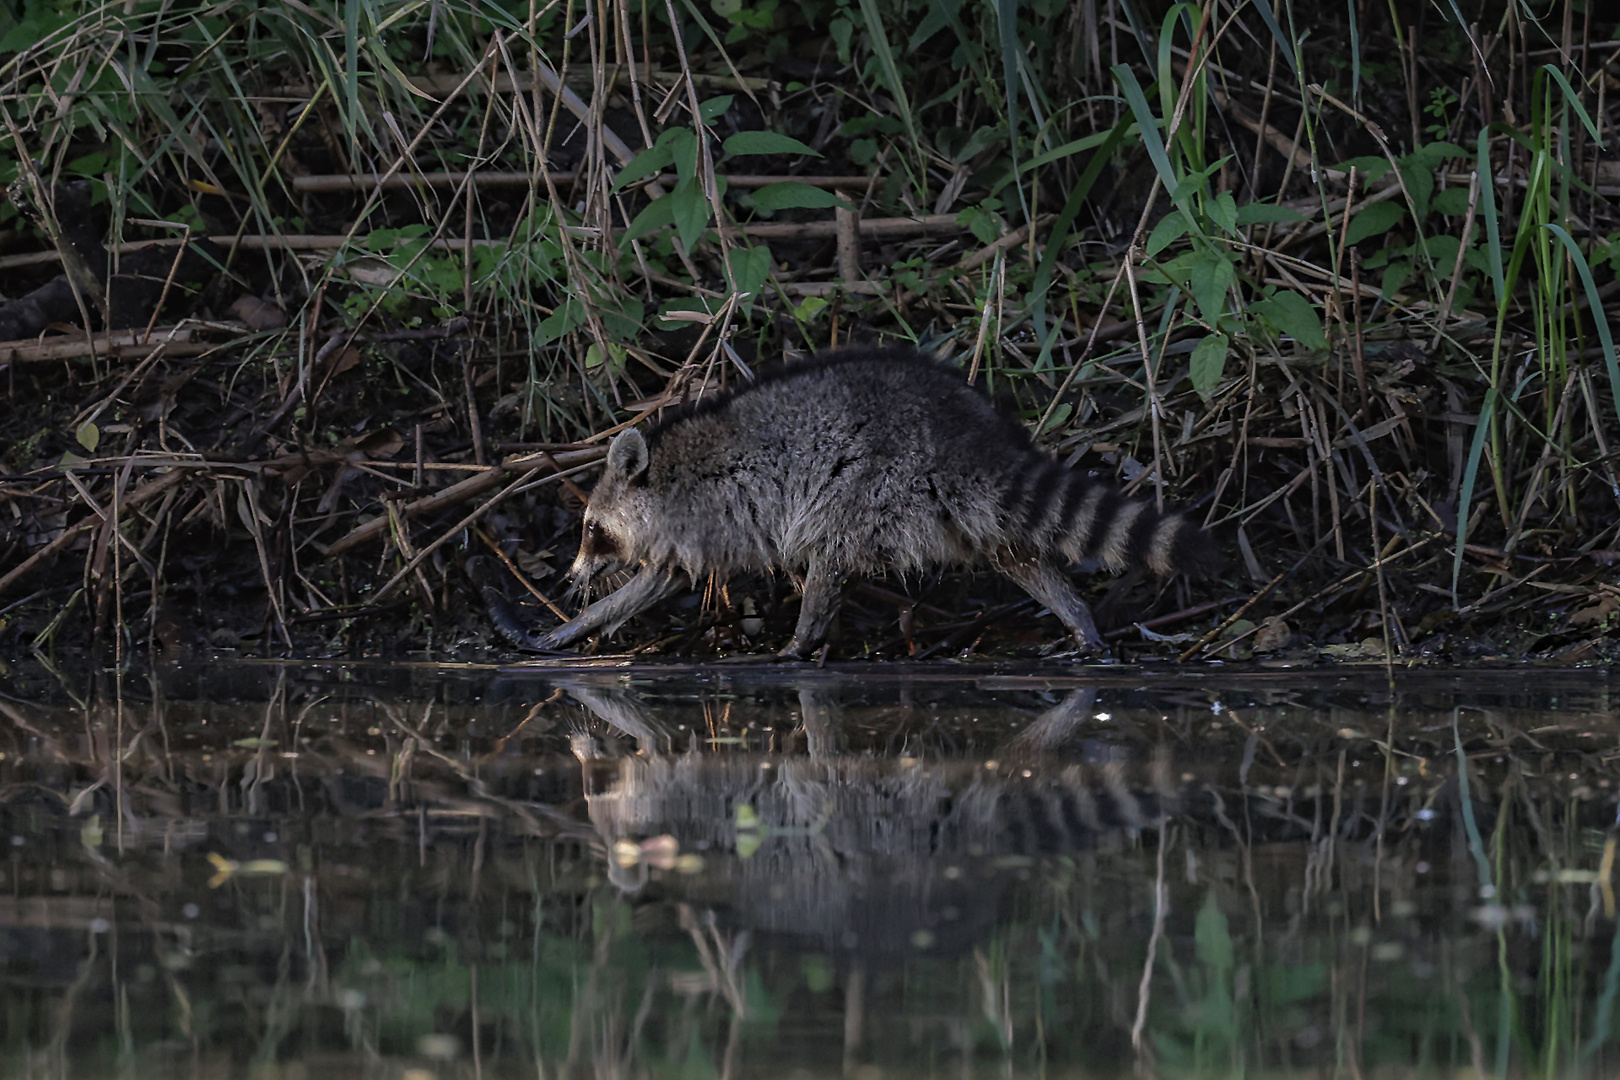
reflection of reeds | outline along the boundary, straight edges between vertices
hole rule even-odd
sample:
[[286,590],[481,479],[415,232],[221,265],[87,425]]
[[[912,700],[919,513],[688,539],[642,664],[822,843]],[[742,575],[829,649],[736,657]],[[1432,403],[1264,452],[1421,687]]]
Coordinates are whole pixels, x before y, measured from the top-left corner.
[[[93,690],[86,705],[0,702],[0,834],[12,853],[0,869],[0,936],[6,964],[0,1050],[8,1075],[81,1075],[121,1064],[143,1076],[188,1061],[337,1059],[357,1066],[479,1053],[484,1068],[603,1074],[699,1060],[736,1069],[797,1054],[814,1069],[988,1056],[1020,1072],[1038,1058],[1055,1074],[1129,1069],[1134,1026],[1158,1073],[1357,1067],[1440,1075],[1471,1066],[1522,1074],[1613,1068],[1607,1045],[1619,968],[1609,962],[1612,824],[1620,779],[1608,749],[1616,730],[1605,679],[1562,680],[1552,709],[1519,673],[1320,689],[1241,678],[1172,690],[999,673],[954,689],[818,674],[796,687],[733,668],[707,687],[663,680],[638,690],[589,669],[512,686],[497,699],[480,679],[390,687],[366,677],[262,668],[203,674],[236,702],[199,701],[193,688],[139,702]],[[701,856],[688,866],[660,857],[628,887],[609,862],[616,839]],[[752,851],[740,843],[738,807],[754,812]]]

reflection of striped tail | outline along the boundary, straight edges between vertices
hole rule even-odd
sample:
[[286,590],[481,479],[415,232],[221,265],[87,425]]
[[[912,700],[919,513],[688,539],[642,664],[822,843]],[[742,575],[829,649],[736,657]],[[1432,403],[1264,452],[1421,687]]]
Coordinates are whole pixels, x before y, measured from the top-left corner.
[[1072,562],[1091,558],[1115,573],[1140,565],[1165,576],[1180,572],[1200,574],[1218,570],[1222,560],[1209,534],[1179,513],[1159,514],[1149,502],[1128,499],[1112,486],[1078,473],[1049,458],[1033,459],[1001,502],[1010,539],[1015,547],[1025,547]]

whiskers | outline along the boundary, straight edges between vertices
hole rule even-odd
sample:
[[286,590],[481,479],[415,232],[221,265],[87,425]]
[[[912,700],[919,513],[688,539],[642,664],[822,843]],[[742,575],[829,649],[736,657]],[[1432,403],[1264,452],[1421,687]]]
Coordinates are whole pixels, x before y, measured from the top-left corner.
[[634,575],[634,567],[618,566],[611,569],[592,570],[588,569],[578,571],[571,575],[569,586],[564,595],[565,602],[583,608],[595,596],[611,594],[629,581]]

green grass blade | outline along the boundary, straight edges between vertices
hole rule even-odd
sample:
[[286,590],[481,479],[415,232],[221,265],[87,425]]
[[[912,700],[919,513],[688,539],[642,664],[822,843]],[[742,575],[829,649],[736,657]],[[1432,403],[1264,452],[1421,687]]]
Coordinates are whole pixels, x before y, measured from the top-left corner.
[[1620,361],[1617,357],[1612,332],[1605,314],[1601,298],[1587,262],[1573,239],[1563,227],[1551,222],[1544,224],[1563,244],[1579,274],[1589,302],[1602,346],[1617,417],[1620,417]]
[[359,96],[359,84],[358,65],[360,4],[357,0],[350,0],[345,5],[345,30],[344,37],[345,57],[344,80],[345,99],[347,106],[342,118],[346,133],[352,141],[357,141],[361,112]]
[[[920,152],[923,142],[905,87],[898,70],[893,51],[886,34],[876,0],[860,0],[860,6],[874,52],[877,58],[889,91],[893,94],[911,145]],[[923,177],[919,173],[918,184],[923,183]]]
[[1045,297],[1049,289],[1056,264],[1077,215],[1102,171],[1113,156],[1133,122],[1128,118],[1122,118],[1109,132],[1072,188],[1064,206],[1049,231],[1040,263],[1031,287],[1030,297],[1037,338],[1044,339],[1046,332]]
[[1489,129],[1482,129],[1479,134],[1477,144],[1476,166],[1480,180],[1480,210],[1486,226],[1487,252],[1498,311],[1502,311],[1505,303],[1506,291],[1500,232],[1500,223],[1495,204],[1493,179],[1489,154]]
[[1498,391],[1494,385],[1486,390],[1465,468],[1459,499],[1457,518],[1457,539],[1453,562],[1452,593],[1453,608],[1458,607],[1458,590],[1468,528],[1468,521],[1474,487],[1485,443],[1491,429]]
[[1127,65],[1119,64],[1111,69],[1115,79],[1119,83],[1139,127],[1143,144],[1171,199],[1176,200],[1179,187],[1160,132],[1160,120],[1152,111],[1134,73]]
[[[1295,45],[1283,32],[1266,0],[1255,0],[1254,7],[1277,43],[1297,81],[1302,82]],[[1352,19],[1354,5],[1353,0],[1348,0],[1352,9]]]
[[1581,103],[1579,98],[1564,73],[1551,64],[1547,64],[1541,69],[1551,76],[1563,89],[1566,103],[1572,107],[1595,142],[1602,148],[1601,136],[1594,122]]

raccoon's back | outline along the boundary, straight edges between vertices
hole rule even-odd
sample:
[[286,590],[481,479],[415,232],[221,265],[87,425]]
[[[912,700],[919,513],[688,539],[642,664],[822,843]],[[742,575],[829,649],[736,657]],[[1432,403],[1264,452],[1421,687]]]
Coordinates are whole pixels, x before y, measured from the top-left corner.
[[671,519],[684,519],[688,531],[707,536],[718,557],[712,562],[735,565],[745,547],[758,552],[751,561],[801,567],[811,554],[822,554],[851,569],[903,569],[975,559],[1002,542],[1002,493],[1038,455],[1021,427],[1001,414],[957,372],[905,350],[850,349],[784,370],[655,430],[648,439],[652,448],[651,484],[665,491]]
[[1113,570],[1144,564],[1159,573],[1202,569],[1219,563],[1206,535],[1176,515],[1164,516],[1038,451],[1022,426],[1000,412],[957,371],[905,349],[857,348],[823,354],[806,364],[791,366],[663,424],[649,433],[649,484],[661,496],[663,513],[656,527],[667,532],[667,561],[701,572],[777,566],[802,570],[816,556],[849,573],[914,569],[1009,558],[1064,562],[1093,558]]

